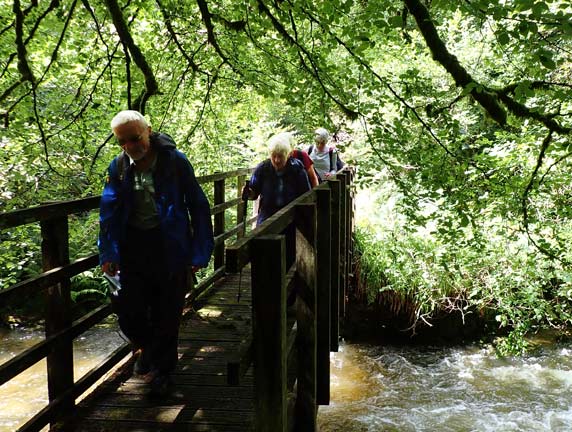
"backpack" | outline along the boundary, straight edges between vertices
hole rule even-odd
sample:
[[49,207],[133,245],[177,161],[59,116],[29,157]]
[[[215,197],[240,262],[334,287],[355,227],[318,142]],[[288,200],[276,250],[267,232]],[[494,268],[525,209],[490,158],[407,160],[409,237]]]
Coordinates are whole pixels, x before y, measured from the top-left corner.
[[[338,152],[337,154],[337,159],[336,164],[335,171],[339,171],[343,168],[345,164],[341,159]],[[330,148],[329,146],[330,169],[331,172],[334,169],[332,159],[332,154],[334,150],[331,146]],[[311,154],[314,148],[314,145],[311,145],[308,149],[308,154]]]
[[294,149],[292,152],[292,157],[299,160],[305,168],[304,163],[304,159],[302,155],[302,151],[297,149]]

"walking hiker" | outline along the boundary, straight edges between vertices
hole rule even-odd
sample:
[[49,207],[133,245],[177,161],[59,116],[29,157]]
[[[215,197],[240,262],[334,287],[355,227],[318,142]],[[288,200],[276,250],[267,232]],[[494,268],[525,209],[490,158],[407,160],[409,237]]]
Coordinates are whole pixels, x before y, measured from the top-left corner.
[[[311,189],[305,169],[299,160],[290,156],[292,136],[288,131],[272,136],[268,141],[269,158],[259,164],[255,169],[251,177],[248,189],[244,193],[251,201],[260,197],[260,202],[257,222],[257,226],[299,196]],[[286,233],[287,267],[294,261],[294,231],[289,227]]]
[[329,132],[323,128],[318,128],[315,132],[314,137],[315,145],[309,146],[307,152],[314,163],[314,166],[321,182],[326,180],[337,172],[338,160],[338,153],[334,148],[328,145],[328,143],[330,136]]
[[165,396],[171,387],[170,375],[177,363],[178,332],[186,293],[189,285],[189,267],[192,272],[207,266],[214,246],[214,241],[209,202],[195,177],[193,168],[184,154],[176,149],[173,139],[168,134],[153,132],[145,117],[137,111],[127,110],[118,113],[111,121],[111,128],[123,152],[110,163],[100,206],[100,229],[98,242],[102,271],[111,276],[119,274],[120,288],[111,299],[121,329],[139,355],[134,367],[134,373],[145,375],[152,396]]

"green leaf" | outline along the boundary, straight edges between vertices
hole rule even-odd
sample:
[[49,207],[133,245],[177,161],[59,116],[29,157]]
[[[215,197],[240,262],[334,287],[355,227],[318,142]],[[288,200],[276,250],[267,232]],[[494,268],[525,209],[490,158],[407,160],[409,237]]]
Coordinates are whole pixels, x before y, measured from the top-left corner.
[[510,37],[508,33],[506,31],[502,30],[496,34],[497,40],[500,45],[507,45],[510,41]]
[[520,12],[524,11],[529,10],[534,6],[534,0],[517,0],[515,10]]
[[395,28],[399,28],[403,27],[403,20],[401,16],[393,16],[388,19],[389,25]]
[[538,58],[542,65],[546,68],[552,70],[556,68],[556,64],[553,59],[551,53],[545,52],[544,52],[540,54],[539,53]]
[[549,8],[546,3],[542,2],[538,2],[533,5],[532,9],[532,13],[535,18],[540,19],[545,12],[549,11]]

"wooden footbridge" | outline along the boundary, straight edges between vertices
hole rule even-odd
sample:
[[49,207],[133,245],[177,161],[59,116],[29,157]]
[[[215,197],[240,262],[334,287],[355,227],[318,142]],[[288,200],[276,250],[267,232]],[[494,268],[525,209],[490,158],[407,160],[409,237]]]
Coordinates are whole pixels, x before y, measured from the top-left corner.
[[[112,351],[102,363],[81,377],[74,377],[73,340],[112,314],[108,303],[78,316],[71,302],[71,277],[98,267],[97,254],[86,257],[69,257],[69,221],[94,221],[93,213],[98,208],[99,197],[56,203],[0,214],[0,235],[22,225],[40,224],[43,273],[0,291],[0,307],[12,306],[38,295],[45,297],[45,340],[0,365],[0,386],[41,360],[47,359],[47,384],[49,397],[44,408],[18,426],[18,431],[178,431],[315,431],[318,406],[330,403],[330,352],[338,350],[340,320],[343,316],[351,262],[353,221],[352,169],[345,168],[332,179],[300,197],[248,234],[243,230],[253,222],[245,217],[244,204],[238,197],[250,168],[200,177],[199,181],[212,200],[215,235],[215,249],[212,272],[189,291],[187,312],[180,331],[179,350],[180,360],[173,377],[175,385],[169,395],[159,400],[148,397],[144,378],[132,374],[134,358],[127,343]],[[286,239],[282,233],[292,224],[296,227],[296,258],[291,268],[286,268]]]

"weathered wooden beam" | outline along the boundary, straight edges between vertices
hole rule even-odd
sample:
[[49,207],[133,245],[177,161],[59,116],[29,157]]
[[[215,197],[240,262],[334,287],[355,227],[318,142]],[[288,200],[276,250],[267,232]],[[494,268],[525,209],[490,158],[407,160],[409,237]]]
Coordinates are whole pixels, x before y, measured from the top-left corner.
[[67,408],[69,404],[74,402],[76,398],[84,393],[127,355],[131,352],[130,344],[125,343],[114,351],[99,365],[87,373],[76,383],[74,387],[68,389],[56,399],[53,400],[45,407],[18,429],[19,432],[35,432],[40,430],[49,423],[54,423],[59,420],[61,416],[69,415]]
[[331,253],[330,258],[331,268],[331,292],[330,296],[331,302],[331,323],[330,350],[336,353],[339,349],[339,330],[340,290],[340,236],[341,208],[340,203],[341,185],[340,180],[328,180],[331,191]]
[[[66,215],[55,219],[41,221],[42,247],[42,262],[44,271],[69,264],[68,220]],[[57,399],[64,393],[73,387],[74,381],[73,358],[73,341],[65,339],[55,345],[52,351],[47,357],[48,387],[49,400],[53,401]],[[47,338],[70,327],[72,323],[71,308],[71,282],[68,278],[48,288],[46,299],[46,309],[45,330]],[[64,411],[71,411],[74,406],[74,401],[70,400],[63,407]]]
[[[214,202],[215,206],[225,204],[225,179],[221,179],[214,182]],[[216,237],[224,233],[225,229],[225,211],[214,213],[214,219],[213,232]],[[225,247],[224,242],[215,245],[213,254],[214,268],[217,269],[221,268],[224,264],[224,251]]]
[[78,320],[74,322],[72,326],[56,334],[51,336],[12,358],[5,363],[0,365],[0,386],[27,369],[48,355],[59,342],[72,340],[98,323],[111,314],[111,307],[109,303],[101,306]]
[[[211,214],[215,216],[221,213],[230,208],[237,206],[241,201],[239,198],[235,198],[228,201],[217,201],[220,202],[212,207],[211,208]],[[217,189],[216,184],[218,183],[215,183],[215,203],[217,203],[216,192],[217,194]],[[224,199],[224,195],[223,198],[221,199]]]
[[23,225],[35,222],[39,222],[55,218],[59,218],[71,214],[95,209],[99,207],[100,196],[76,200],[66,201],[42,205],[35,207],[2,213],[0,213],[0,230]]
[[266,431],[281,432],[286,431],[287,423],[286,345],[287,341],[286,332],[286,300],[285,241],[284,236],[274,235],[257,237],[251,241],[252,261],[251,267],[252,277],[253,350],[254,368],[255,430],[259,432]]
[[339,269],[340,282],[339,291],[339,314],[340,318],[345,317],[346,311],[347,281],[347,243],[346,239],[347,233],[347,194],[346,192],[348,183],[347,180],[346,172],[342,171],[337,177],[340,182],[340,222],[339,229],[340,243],[339,258],[340,256]]
[[[239,385],[242,379],[246,373],[253,361],[253,352],[252,337],[241,341],[237,350],[231,355],[227,361],[227,383],[230,385]],[[287,299],[295,286],[295,271],[293,270],[286,274],[286,287]],[[291,333],[289,333],[287,346],[286,350],[289,354],[295,341],[291,337]],[[287,323],[287,329],[293,326],[289,323]]]
[[330,343],[331,331],[330,324],[331,302],[331,189],[316,190],[317,200],[317,243],[316,247],[317,261],[317,331],[317,373],[316,382],[317,387],[316,402],[320,405],[328,405],[330,400]]
[[242,168],[237,170],[225,172],[220,172],[207,175],[199,176],[196,177],[199,184],[203,184],[238,176],[246,175],[254,171],[254,167],[250,168]]
[[88,257],[80,258],[73,263],[65,266],[61,266],[50,270],[39,275],[21,282],[8,288],[0,290],[0,307],[4,307],[10,305],[14,305],[26,301],[34,295],[51,286],[56,284],[65,279],[81,273],[97,265],[99,261],[99,255],[95,254]]
[[324,185],[320,185],[302,195],[284,207],[253,230],[245,237],[238,240],[234,244],[227,246],[226,253],[226,268],[228,273],[237,273],[250,261],[250,254],[249,250],[252,239],[260,236],[280,234],[294,219],[296,205],[315,202],[315,191],[319,188],[328,187]]
[[316,395],[316,347],[317,337],[316,333],[317,303],[316,277],[317,265],[316,249],[317,229],[317,214],[315,204],[297,205],[296,229],[296,269],[298,289],[305,294],[298,297],[297,306],[297,348],[298,352],[297,363],[297,389],[294,430],[302,432],[314,432],[317,426],[316,421],[317,412]]

